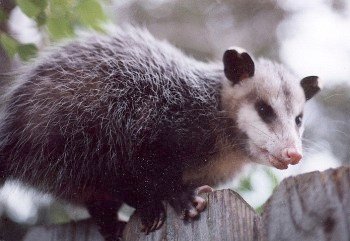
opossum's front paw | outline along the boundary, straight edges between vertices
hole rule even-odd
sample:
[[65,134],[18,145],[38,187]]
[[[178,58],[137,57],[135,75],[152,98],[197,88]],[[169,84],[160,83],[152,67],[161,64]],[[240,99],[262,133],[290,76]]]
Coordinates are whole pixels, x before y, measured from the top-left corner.
[[204,193],[212,192],[214,190],[209,186],[205,185],[197,188],[195,190],[182,192],[179,196],[175,197],[173,197],[170,201],[170,203],[174,208],[177,213],[181,215],[181,218],[186,220],[193,219],[197,218],[202,211],[206,208],[207,203],[205,199],[199,196],[199,194]]
[[141,231],[146,233],[146,235],[160,228],[163,224],[165,220],[166,216],[166,215],[163,203],[160,201],[156,201],[156,202],[140,208],[138,210],[140,214],[142,224]]

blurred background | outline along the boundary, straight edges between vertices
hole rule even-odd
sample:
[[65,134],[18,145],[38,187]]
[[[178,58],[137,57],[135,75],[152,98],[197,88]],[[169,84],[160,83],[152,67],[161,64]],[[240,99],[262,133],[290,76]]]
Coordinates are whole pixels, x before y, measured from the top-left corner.
[[[221,59],[224,50],[230,46],[241,46],[257,57],[266,57],[281,62],[301,77],[312,75],[320,76],[324,84],[324,90],[314,99],[308,102],[306,113],[306,129],[304,139],[304,159],[300,164],[281,171],[272,168],[256,165],[249,166],[234,181],[223,186],[239,192],[248,203],[258,210],[271,194],[274,188],[285,177],[311,171],[322,170],[348,164],[350,157],[350,90],[350,0],[315,0],[311,1],[293,0],[100,0],[0,0],[0,80],[3,84],[11,80],[7,74],[35,56],[37,52],[49,45],[76,36],[79,32],[91,30],[105,32],[112,31],[114,25],[121,26],[127,24],[145,27],[158,38],[167,40],[190,55],[202,60]],[[86,218],[88,215],[85,209],[57,201],[47,194],[43,194],[9,181],[0,191],[0,240],[17,241],[21,239],[29,226],[47,223],[59,223]]]

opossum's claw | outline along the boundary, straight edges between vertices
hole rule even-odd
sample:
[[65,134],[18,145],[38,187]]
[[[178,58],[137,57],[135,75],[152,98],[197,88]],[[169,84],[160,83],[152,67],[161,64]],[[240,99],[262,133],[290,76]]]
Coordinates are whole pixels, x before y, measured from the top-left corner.
[[155,230],[158,230],[163,224],[165,220],[165,215],[166,217],[165,213],[161,213],[157,224],[155,228]]
[[138,209],[138,210],[140,214],[142,224],[141,227],[141,232],[144,232],[146,235],[160,228],[163,224],[165,220],[166,215],[165,210],[163,204],[159,201],[156,202],[152,204]]
[[164,212],[160,212],[158,216],[155,219],[151,228],[150,227],[150,232],[152,232],[160,228],[164,222],[165,220],[165,214]]

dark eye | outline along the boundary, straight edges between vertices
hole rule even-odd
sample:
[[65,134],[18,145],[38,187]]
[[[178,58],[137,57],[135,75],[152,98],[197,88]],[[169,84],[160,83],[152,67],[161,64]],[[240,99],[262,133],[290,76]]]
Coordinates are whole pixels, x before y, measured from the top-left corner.
[[263,121],[267,123],[271,123],[276,117],[276,115],[272,107],[264,101],[260,100],[256,102],[255,107],[255,108],[259,115],[262,119]]
[[300,115],[298,115],[295,119],[296,124],[299,128],[301,126],[302,122],[302,117],[303,117],[301,113]]

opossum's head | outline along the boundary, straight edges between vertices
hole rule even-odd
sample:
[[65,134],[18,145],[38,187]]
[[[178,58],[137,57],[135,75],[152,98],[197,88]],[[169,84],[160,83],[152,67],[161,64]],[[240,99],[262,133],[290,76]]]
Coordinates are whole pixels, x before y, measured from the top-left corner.
[[245,150],[252,161],[274,166],[279,169],[287,169],[289,164],[293,165],[298,163],[302,157],[302,144],[301,139],[304,128],[303,125],[303,111],[305,102],[311,98],[321,89],[318,77],[314,76],[309,76],[299,80],[281,65],[267,60],[262,59],[255,62],[244,50],[237,48],[231,48],[226,51],[223,58],[225,75],[227,79],[222,91],[222,102],[224,110],[226,110],[230,117],[234,119],[239,130],[247,137],[244,146]]

